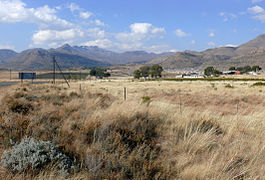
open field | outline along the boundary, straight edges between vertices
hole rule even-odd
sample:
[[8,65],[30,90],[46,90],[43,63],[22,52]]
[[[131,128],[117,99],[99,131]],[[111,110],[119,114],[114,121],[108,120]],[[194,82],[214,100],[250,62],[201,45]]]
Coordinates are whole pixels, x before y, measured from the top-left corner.
[[[257,86],[252,86],[256,81],[217,81],[213,82],[203,81],[151,81],[113,80],[108,80],[70,82],[71,87],[67,88],[66,84],[48,85],[16,85],[9,87],[1,88],[0,125],[0,137],[1,147],[0,154],[5,149],[11,149],[10,138],[14,142],[20,142],[23,136],[33,137],[38,140],[48,140],[53,142],[72,158],[76,160],[78,169],[68,177],[72,179],[208,179],[265,179],[265,173],[265,110],[265,86],[261,83]],[[37,173],[33,171],[25,171],[13,174],[2,167],[0,171],[1,179],[65,179],[56,173],[56,168],[52,171],[41,169]],[[124,87],[126,87],[126,102],[124,98]]]

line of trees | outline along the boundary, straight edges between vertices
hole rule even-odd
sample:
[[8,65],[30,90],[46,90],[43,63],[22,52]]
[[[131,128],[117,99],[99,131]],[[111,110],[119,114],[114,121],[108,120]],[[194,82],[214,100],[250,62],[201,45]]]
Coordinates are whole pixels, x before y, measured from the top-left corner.
[[263,69],[259,66],[257,65],[252,66],[252,67],[248,65],[247,66],[241,67],[237,67],[237,68],[233,66],[230,67],[229,70],[233,70],[240,71],[242,73],[246,73],[252,71],[257,72]]
[[204,71],[204,75],[209,76],[217,76],[222,74],[222,72],[216,69],[212,66],[205,68]]
[[137,70],[135,70],[133,74],[135,76],[133,77],[138,79],[142,77],[146,78],[151,76],[153,78],[158,78],[162,77],[162,74],[163,70],[162,66],[158,65],[155,65],[151,66],[145,66],[141,67]]
[[110,77],[111,75],[106,69],[96,68],[92,68],[90,71],[90,76],[95,76],[97,78],[102,79],[104,77]]
[[[260,66],[256,65],[252,66],[252,67],[248,65],[247,66],[239,67],[236,68],[235,66],[231,66],[229,69],[229,71],[239,71],[241,73],[247,73],[252,71],[257,72],[263,69]],[[212,66],[210,66],[204,69],[204,74],[207,76],[218,76],[222,74],[223,73]]]

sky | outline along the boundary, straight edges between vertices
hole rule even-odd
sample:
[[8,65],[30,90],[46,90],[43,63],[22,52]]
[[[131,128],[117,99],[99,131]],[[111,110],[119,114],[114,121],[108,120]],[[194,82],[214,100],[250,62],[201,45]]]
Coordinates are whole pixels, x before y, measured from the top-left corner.
[[31,48],[56,48],[67,43],[71,45],[86,46],[96,46],[118,52],[141,50],[158,53],[163,52],[171,52],[188,50],[201,51],[210,48],[225,46],[237,46],[257,37],[259,35],[265,33],[265,0],[63,0],[0,0],[0,49],[12,49],[18,52]]

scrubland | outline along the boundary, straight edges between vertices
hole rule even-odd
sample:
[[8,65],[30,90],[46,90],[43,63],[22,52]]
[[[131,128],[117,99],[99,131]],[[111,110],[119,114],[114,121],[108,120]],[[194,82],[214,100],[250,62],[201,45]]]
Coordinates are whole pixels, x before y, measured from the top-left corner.
[[[76,162],[76,169],[66,178],[73,179],[265,179],[265,110],[265,86],[251,86],[256,82],[234,82],[230,81],[206,82],[175,82],[160,81],[144,82],[127,80],[121,81],[116,81],[93,81],[71,82],[71,89],[64,85],[23,85],[1,88],[0,95],[1,102],[0,111],[0,157],[4,150],[10,149],[14,143],[19,143],[23,137],[32,137],[38,140],[49,141],[56,145],[69,157]],[[0,179],[66,179],[58,174],[56,166],[48,165],[35,170],[29,168],[22,172],[13,172],[6,168],[0,167]],[[124,101],[124,87],[126,87],[127,97]]]

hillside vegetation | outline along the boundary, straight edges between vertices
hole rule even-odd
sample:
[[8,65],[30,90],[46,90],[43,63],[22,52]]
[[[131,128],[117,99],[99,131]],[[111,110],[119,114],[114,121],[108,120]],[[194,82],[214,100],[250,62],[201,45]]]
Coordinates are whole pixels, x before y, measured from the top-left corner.
[[[36,140],[49,141],[56,146],[75,163],[75,169],[69,174],[68,179],[265,179],[265,144],[264,137],[265,133],[264,112],[265,99],[264,88],[260,86],[252,86],[253,82],[249,83],[217,82],[166,82],[160,81],[150,82],[94,81],[92,82],[83,82],[80,90],[80,83],[72,83],[69,89],[61,86],[41,85],[31,85],[17,86],[1,89],[0,124],[0,158],[3,150],[9,150],[24,137],[31,137]],[[34,169],[30,167],[21,172],[14,172],[3,167],[0,168],[0,179],[66,179],[58,173],[56,164],[47,164]],[[127,88],[127,101],[123,100],[123,87]],[[227,84],[231,84],[232,88],[228,88]]]

